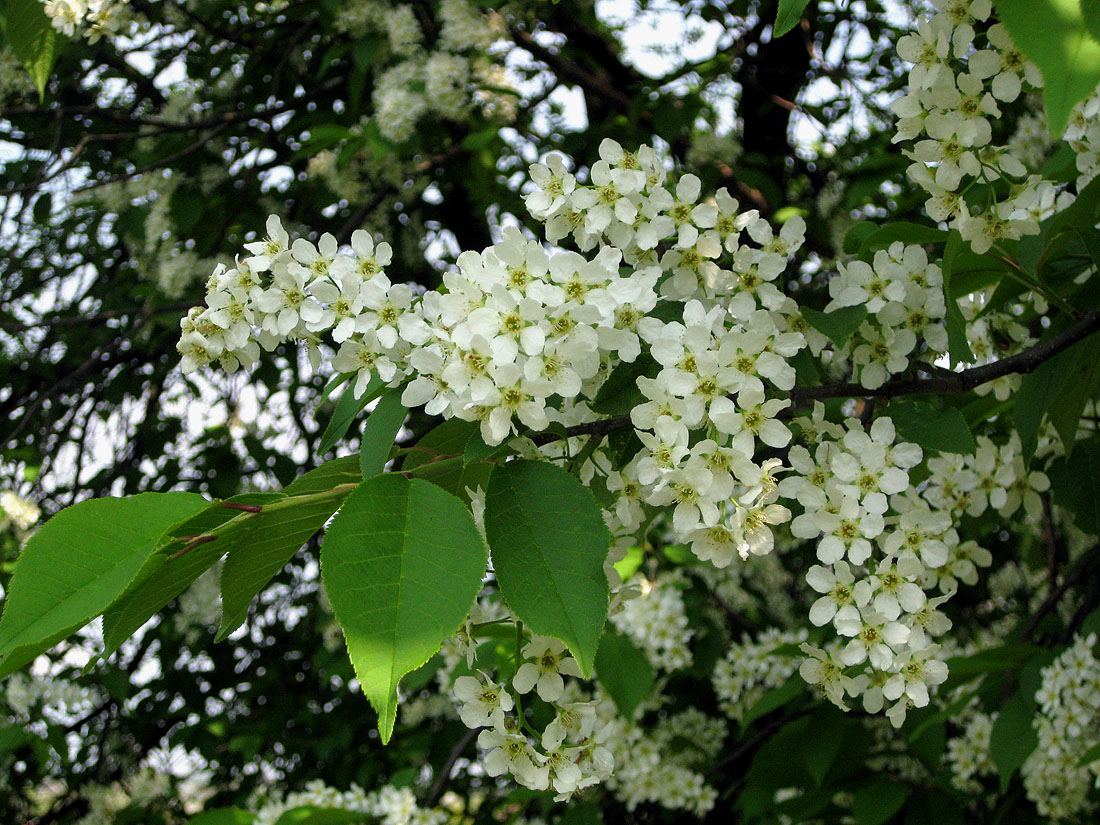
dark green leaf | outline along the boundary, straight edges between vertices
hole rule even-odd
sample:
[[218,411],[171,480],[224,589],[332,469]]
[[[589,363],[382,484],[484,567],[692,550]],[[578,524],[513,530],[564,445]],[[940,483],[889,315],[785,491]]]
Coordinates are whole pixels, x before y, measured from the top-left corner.
[[639,376],[655,377],[660,370],[660,365],[647,353],[642,353],[632,362],[621,362],[612,371],[600,389],[591,405],[593,410],[604,415],[613,416],[629,414],[632,409],[646,400],[637,385],[637,380]]
[[807,684],[800,674],[796,672],[789,677],[782,685],[769,690],[750,708],[746,711],[741,721],[742,730],[746,729],[753,722],[762,716],[787,704],[807,691]]
[[976,359],[970,348],[966,333],[965,321],[962,316],[954,288],[954,261],[965,253],[969,245],[962,238],[958,231],[952,230],[947,238],[944,253],[942,270],[944,286],[946,310],[945,326],[948,337],[949,351],[952,365],[960,363],[971,363]]
[[365,813],[345,810],[307,806],[300,806],[285,812],[276,820],[275,825],[354,825],[368,821],[369,816]]
[[1077,765],[1080,767],[1085,767],[1096,761],[1100,760],[1100,741],[1098,743],[1087,749],[1078,760]]
[[399,387],[384,394],[366,420],[361,441],[360,463],[363,479],[383,472],[392,447],[407,414],[407,409],[401,402],[402,389]]
[[223,808],[204,812],[193,817],[189,821],[189,825],[251,825],[255,820],[255,814],[240,808]]
[[1024,662],[1037,654],[1043,652],[1043,648],[1029,645],[1012,644],[989,649],[966,657],[953,657],[947,660],[949,676],[943,690],[954,687],[979,676],[1017,668]]
[[885,413],[892,420],[899,435],[903,440],[914,442],[923,448],[958,454],[973,454],[977,447],[963,414],[956,408],[937,409],[929,403],[907,400],[895,400],[890,403]]
[[871,221],[860,221],[856,223],[847,231],[843,240],[843,252],[848,255],[854,255],[859,252],[860,248],[865,240],[871,235],[879,229],[879,225]]
[[471,432],[466,442],[463,453],[463,465],[474,462],[488,459],[508,449],[506,445],[487,445],[481,435],[480,426]]
[[906,806],[905,825],[963,825],[966,821],[962,812],[962,807],[955,796],[933,788],[916,788]]
[[1067,457],[1071,455],[1075,446],[1080,418],[1088,401],[1093,397],[1100,382],[1100,334],[1093,334],[1062,353],[1066,358],[1065,374],[1061,382],[1061,390],[1052,398],[1048,411],[1049,418],[1061,438]]
[[486,500],[485,525],[501,594],[512,611],[536,633],[555,637],[566,643],[585,675],[591,672],[608,610],[609,586],[603,569],[611,539],[594,496],[576,477],[547,462],[516,460],[497,467],[491,476]]
[[889,248],[893,243],[900,241],[905,244],[937,244],[947,242],[949,232],[920,224],[900,221],[887,224],[867,234],[860,245],[857,257],[869,263],[873,261],[876,251]]
[[1006,790],[1012,775],[1024,762],[1038,744],[1038,738],[1032,726],[1032,720],[1036,709],[1033,701],[1016,692],[1004,705],[993,725],[990,740],[990,755],[999,772],[1001,793]]
[[367,384],[362,395],[355,399],[354,382],[344,391],[337,402],[332,416],[318,444],[318,453],[323,454],[329,451],[346,434],[352,423],[365,406],[385,391],[385,382],[375,374]]
[[222,620],[217,639],[224,639],[244,621],[253,598],[270,580],[328,520],[361,477],[356,455],[331,461],[305,474],[284,489],[285,498],[243,522],[239,530],[227,534],[226,557],[221,576]]
[[1071,458],[1060,459],[1052,464],[1048,471],[1054,499],[1057,504],[1073,513],[1076,526],[1088,533],[1095,535],[1100,533],[1100,440],[1094,438],[1080,443]]
[[1081,13],[1085,23],[1086,28],[1094,40],[1100,41],[1100,3],[1095,2],[1095,0],[1080,0]]
[[801,311],[803,317],[809,324],[829,338],[838,348],[843,346],[859,327],[867,315],[867,308],[863,305],[839,308],[827,313],[802,306]]
[[858,788],[853,796],[852,813],[859,825],[881,825],[889,821],[903,806],[908,796],[908,788],[904,785],[881,778],[873,778],[867,783]]
[[[150,618],[179,595],[225,554],[232,535],[199,545],[178,556],[174,554],[186,546],[188,541],[175,538],[182,536],[196,536],[215,531],[231,520],[241,516],[241,511],[224,506],[223,501],[210,504],[205,510],[167,531],[162,539],[162,544],[171,543],[167,560],[149,575],[136,577],[134,584],[103,615],[104,657],[109,656]],[[247,493],[227,499],[229,503],[255,505],[268,504],[283,497],[283,493]]]
[[44,97],[44,90],[63,39],[53,27],[41,0],[7,0],[3,6],[7,41],[13,52],[29,73],[39,93],[40,98]]
[[775,24],[773,28],[773,39],[783,36],[797,25],[807,5],[810,0],[779,0]]
[[841,751],[844,741],[845,725],[846,721],[842,711],[836,708],[826,707],[812,715],[808,734],[814,745],[803,749],[801,756],[809,774],[818,788],[822,786],[830,770]]
[[644,652],[634,645],[632,641],[609,626],[605,631],[596,654],[595,665],[598,680],[626,719],[632,719],[638,707],[652,692],[655,682],[655,673]]

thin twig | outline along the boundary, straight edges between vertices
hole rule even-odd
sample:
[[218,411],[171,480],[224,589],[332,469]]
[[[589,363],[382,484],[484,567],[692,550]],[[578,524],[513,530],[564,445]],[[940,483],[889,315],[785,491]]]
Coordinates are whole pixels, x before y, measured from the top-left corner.
[[445,792],[447,783],[455,764],[465,750],[473,741],[478,734],[478,729],[471,729],[457,742],[450,752],[446,761],[440,770],[425,799],[424,808],[434,807],[439,801]]

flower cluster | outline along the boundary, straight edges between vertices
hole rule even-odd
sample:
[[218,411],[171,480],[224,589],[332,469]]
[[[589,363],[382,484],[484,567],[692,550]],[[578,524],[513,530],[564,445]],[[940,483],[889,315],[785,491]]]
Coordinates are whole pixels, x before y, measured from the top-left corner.
[[439,31],[426,39],[424,25],[412,3],[352,2],[339,12],[337,27],[358,37],[374,33],[383,37],[389,46],[389,58],[379,61],[385,66],[377,80],[372,96],[374,111],[370,121],[385,138],[400,143],[412,137],[422,119],[434,116],[463,121],[476,112],[505,120],[514,116],[518,95],[507,93],[512,85],[501,62],[495,56],[494,47],[506,33],[504,22],[499,15],[482,11],[466,0],[442,0],[438,5],[436,25]]
[[986,436],[977,437],[977,448],[972,455],[943,454],[929,459],[927,465],[930,475],[924,497],[935,507],[948,513],[953,521],[964,514],[977,517],[992,508],[1005,518],[1012,516],[1022,506],[1027,514],[1035,520],[1042,515],[1041,494],[1050,488],[1049,478],[1041,471],[1027,471],[1018,436],[1014,433],[1006,443],[998,445]]
[[720,752],[727,734],[727,726],[723,720],[709,717],[694,708],[668,715],[652,728],[647,729],[623,721],[609,700],[605,700],[597,706],[600,717],[609,719],[608,746],[615,755],[617,770],[607,785],[631,812],[644,803],[656,803],[669,810],[687,810],[701,818],[713,808],[718,798],[717,789],[707,783],[701,768],[711,763]]
[[1074,151],[1076,167],[1079,173],[1076,183],[1079,192],[1100,173],[1100,94],[1094,94],[1074,107],[1063,138]]
[[982,777],[996,775],[997,769],[990,752],[991,734],[998,714],[987,714],[969,707],[964,716],[956,721],[962,728],[962,734],[948,740],[945,759],[951,769],[953,785],[961,790],[972,792],[979,792],[982,786],[977,780]]
[[22,497],[10,490],[0,491],[0,531],[12,528],[19,534],[29,531],[39,520],[41,513],[37,505],[32,501]]
[[323,780],[317,779],[307,783],[304,790],[280,796],[275,795],[259,798],[253,806],[255,811],[254,825],[273,825],[289,811],[300,808],[314,808],[365,814],[378,819],[382,825],[442,825],[450,818],[445,810],[419,807],[415,796],[410,788],[386,785],[375,791],[368,792],[353,784],[348,791],[340,791],[325,784]]
[[[982,365],[1013,354],[1034,344],[1035,340],[1013,312],[1024,307],[1015,303],[995,309],[988,306],[991,291],[986,289],[964,297],[959,302],[960,310],[966,324],[967,341],[974,358],[970,363],[975,366]],[[1006,400],[1020,388],[1021,376],[1010,373],[978,387],[974,390],[980,395],[992,394],[999,400]],[[1037,309],[1043,309],[1044,299],[1032,293],[1031,297]]]
[[1035,698],[1039,708],[1032,722],[1038,737],[1038,744],[1021,769],[1028,798],[1034,802],[1040,815],[1058,819],[1065,819],[1092,811],[1093,807],[1087,798],[1090,786],[1100,780],[1100,757],[1084,765],[1079,764],[1084,753],[1100,743],[1100,732],[1097,728],[1097,709],[1100,705],[1100,660],[1096,657],[1097,635],[1076,636],[1071,645],[1052,663],[1043,669],[1041,686]]
[[838,265],[838,275],[829,281],[830,302],[825,308],[827,312],[842,307],[865,306],[869,315],[846,345],[846,354],[850,355],[851,366],[863,386],[872,389],[879,387],[891,376],[905,370],[921,344],[935,357],[947,351],[948,343],[944,320],[946,309],[942,272],[939,266],[930,263],[923,247],[896,241],[888,249],[876,251],[872,265],[860,260]]
[[[790,461],[797,473],[780,482],[780,492],[797,500],[804,510],[790,525],[794,536],[807,539],[821,538],[817,545],[818,564],[808,570],[806,581],[819,596],[808,614],[813,626],[831,625],[839,636],[850,639],[840,651],[803,647],[813,657],[802,665],[802,675],[842,708],[845,693],[862,697],[864,708],[877,713],[887,701],[894,703],[886,713],[899,726],[908,707],[928,705],[930,688],[946,679],[946,666],[935,657],[937,647],[932,640],[950,628],[950,622],[937,608],[951,593],[930,600],[924,590],[940,582],[936,571],[949,563],[952,547],[961,544],[948,513],[934,510],[910,489],[908,471],[922,460],[922,450],[914,444],[896,442],[895,426],[887,416],[876,419],[867,433],[852,419],[846,429],[825,420],[820,406],[810,418],[798,423],[811,448],[797,444],[790,452]],[[844,669],[865,664],[865,672],[852,679]]]
[[761,633],[755,640],[745,633],[740,643],[731,644],[723,657],[717,664],[712,675],[712,680],[722,711],[734,721],[740,722],[744,716],[768,690],[779,687],[798,670],[798,661],[794,656],[777,654],[778,648],[796,646],[807,641],[808,631],[804,629],[797,631],[782,631],[777,628],[771,628]]
[[4,698],[9,708],[19,717],[32,718],[44,718],[57,721],[74,718],[87,711],[93,704],[95,697],[89,690],[65,679],[20,673],[16,673],[6,680]]
[[653,306],[655,274],[632,279],[619,276],[619,256],[610,248],[590,261],[576,253],[547,254],[540,244],[511,229],[502,242],[481,253],[465,252],[459,259],[459,271],[445,275],[446,294],[431,292],[416,301],[409,285],[391,283],[384,271],[392,250],[360,230],[352,235],[352,255],[340,253],[334,237],[324,234],[317,245],[300,238],[292,245],[277,219],[270,219],[268,239],[248,245],[253,254],[231,269],[219,268],[210,280],[206,308],[193,310],[184,323],[180,346],[185,371],[192,371],[218,358],[229,370],[256,361],[261,346],[268,350],[292,337],[316,344],[319,333],[330,332],[339,349],[332,365],[339,371],[356,375],[355,393],[361,395],[372,375],[394,385],[411,376],[402,398],[407,406],[424,405],[427,413],[480,421],[486,443],[498,444],[514,430],[514,416],[534,431],[548,426],[547,401],[553,394],[569,400],[594,387],[603,362],[613,352],[627,360],[639,350],[629,317],[641,314],[633,304]]
[[118,34],[129,18],[128,5],[120,0],[44,0],[44,8],[55,29],[68,37],[78,33],[86,37],[91,43],[95,43],[100,37]]
[[682,591],[683,585],[682,578],[674,573],[660,575],[655,581],[642,579],[639,588],[640,596],[625,601],[620,610],[611,616],[611,621],[620,632],[628,636],[645,654],[655,668],[670,671],[690,666],[692,659],[690,643],[694,633],[686,614]]
[[[658,513],[663,538],[720,567],[774,550],[775,528],[793,516],[780,499],[799,504],[790,532],[796,539],[816,541],[818,561],[806,578],[818,596],[809,613],[814,626],[830,625],[844,643],[809,649],[801,673],[841,706],[847,693],[900,724],[908,707],[928,704],[929,690],[947,676],[934,641],[951,626],[939,606],[991,560],[986,550],[959,538],[952,519],[986,501],[1007,516],[1022,504],[1033,511],[1046,477],[1025,472],[1017,446],[985,443],[973,458],[936,458],[930,481],[918,494],[908,474],[924,458],[918,446],[898,442],[890,417],[878,417],[868,430],[854,417],[843,426],[827,421],[822,405],[796,422],[803,444],[790,447],[793,432],[784,419],[796,374],[791,359],[805,347],[820,352],[825,339],[809,328],[779,280],[802,243],[805,223],[793,217],[777,232],[753,211],[742,213],[725,189],[704,200],[699,179],[689,174],[672,181],[661,156],[646,146],[633,153],[606,139],[584,182],[557,155],[533,166],[526,204],[552,241],[571,242],[583,252],[549,248],[511,227],[489,250],[462,252],[440,291],[420,293],[387,277],[392,250],[363,231],[353,232],[349,251],[330,235],[293,241],[275,216],[269,219],[267,238],[246,244],[248,255],[211,276],[205,305],[185,318],[180,345],[185,372],[217,360],[232,370],[287,340],[305,341],[317,361],[323,344],[337,347],[332,367],[351,378],[354,395],[400,385],[403,404],[443,417],[477,421],[486,444],[499,445],[517,431],[590,423],[610,375],[625,374],[642,396],[628,409],[636,446],[623,454],[596,440],[574,466],[582,481],[602,487],[606,519],[615,538],[610,564],[632,544],[645,545]],[[481,735],[495,772],[511,771],[523,784],[568,794],[610,771],[597,731],[584,725],[569,735],[533,744],[516,700],[528,690],[553,703],[572,661],[545,641],[530,640],[510,693],[487,676],[456,682],[467,725],[491,727]],[[869,313],[850,356],[868,387],[907,367],[921,340],[932,354],[946,349],[942,275],[920,247],[897,243],[877,253],[872,263],[852,262],[830,285],[833,307],[866,306]],[[674,580],[639,580],[616,588],[611,619],[663,670],[690,663],[690,631]],[[509,446],[525,458],[574,459],[575,438],[539,446],[517,438]],[[890,355],[881,358],[869,342],[877,338]]]
[[[581,673],[575,660],[566,653],[565,645],[556,639],[534,635],[517,655],[515,672],[511,680],[513,693],[484,674],[457,677],[454,682],[454,695],[461,704],[460,719],[470,729],[482,728],[477,742],[484,751],[482,763],[491,777],[509,773],[522,785],[537,790],[553,789],[559,799],[567,799],[575,792],[611,777],[614,763],[611,753],[604,744],[607,735],[606,724],[598,724],[595,706],[590,702],[565,700],[566,684],[563,676],[580,677]],[[552,704],[556,715],[541,733],[534,729],[522,711],[522,697],[533,690],[542,701]]]
[[[993,143],[992,122],[1003,115],[1000,106],[1015,101],[1023,92],[1038,89],[1043,82],[1038,70],[1016,47],[1003,24],[983,25],[992,12],[991,0],[933,0],[938,13],[919,22],[917,31],[898,40],[898,54],[911,64],[908,93],[893,103],[899,119],[895,142],[916,141],[906,153],[913,161],[908,176],[929,194],[925,210],[935,221],[949,221],[978,253],[986,253],[996,242],[1038,232],[1038,221],[1054,211],[1056,198],[1064,202],[1070,195],[1058,195],[1056,185],[1037,174],[1029,174],[1024,162],[1005,145]],[[987,184],[976,191],[984,192],[984,203],[968,203],[966,195],[976,183]],[[993,183],[1004,182],[1008,194],[998,198]]]

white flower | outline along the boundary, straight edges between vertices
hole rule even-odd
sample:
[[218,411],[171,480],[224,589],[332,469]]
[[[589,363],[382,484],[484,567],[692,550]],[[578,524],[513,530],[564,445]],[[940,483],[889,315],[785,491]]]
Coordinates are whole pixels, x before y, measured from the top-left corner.
[[549,702],[555,702],[560,698],[564,690],[564,681],[561,674],[578,677],[582,675],[576,662],[571,656],[565,655],[566,647],[563,643],[550,637],[534,636],[523,649],[523,655],[526,660],[518,669],[513,679],[513,686],[520,694],[526,694],[534,688],[542,700]]
[[806,574],[806,581],[817,592],[823,594],[812,606],[809,614],[810,622],[816,626],[822,626],[832,621],[840,609],[849,606],[861,606],[867,603],[870,595],[866,584],[862,581],[857,585],[847,562],[839,561],[831,569],[821,565],[813,565]]
[[938,652],[938,646],[932,645],[921,650],[909,653],[895,663],[896,672],[886,683],[883,688],[883,695],[890,700],[896,700],[904,695],[915,707],[925,707],[929,701],[928,687],[943,683],[948,675],[948,668],[942,661],[933,658]]
[[486,678],[480,679],[470,676],[461,676],[454,681],[453,690],[455,696],[462,704],[460,715],[463,724],[472,729],[503,724],[503,714],[514,707],[513,699],[503,687]]
[[544,758],[533,749],[522,734],[507,731],[499,727],[483,729],[478,737],[478,745],[487,751],[483,760],[484,767],[487,774],[494,777],[510,772],[522,785],[541,791],[549,786],[549,770],[543,764]]

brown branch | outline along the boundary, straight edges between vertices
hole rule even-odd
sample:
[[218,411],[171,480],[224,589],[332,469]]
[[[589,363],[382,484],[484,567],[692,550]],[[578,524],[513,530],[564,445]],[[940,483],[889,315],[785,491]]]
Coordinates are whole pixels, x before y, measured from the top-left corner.
[[423,807],[430,808],[438,804],[446,789],[446,784],[457,761],[479,733],[479,729],[473,729],[467,731],[452,749],[429,791],[425,798]]
[[633,100],[623,91],[607,82],[603,78],[586,71],[555,52],[537,42],[532,34],[515,26],[511,26],[509,31],[514,42],[527,51],[535,58],[554,70],[561,77],[571,81],[584,89],[595,93],[612,104],[622,112],[630,112]]
[[[1100,557],[1100,544],[1096,544],[1091,549],[1081,556],[1072,568],[1068,571],[1060,584],[1052,590],[1030,618],[1021,633],[1020,640],[1025,643],[1031,639],[1043,619],[1054,610],[1059,602],[1070,589],[1085,577],[1090,568]],[[1049,585],[1054,586],[1053,580]]]

